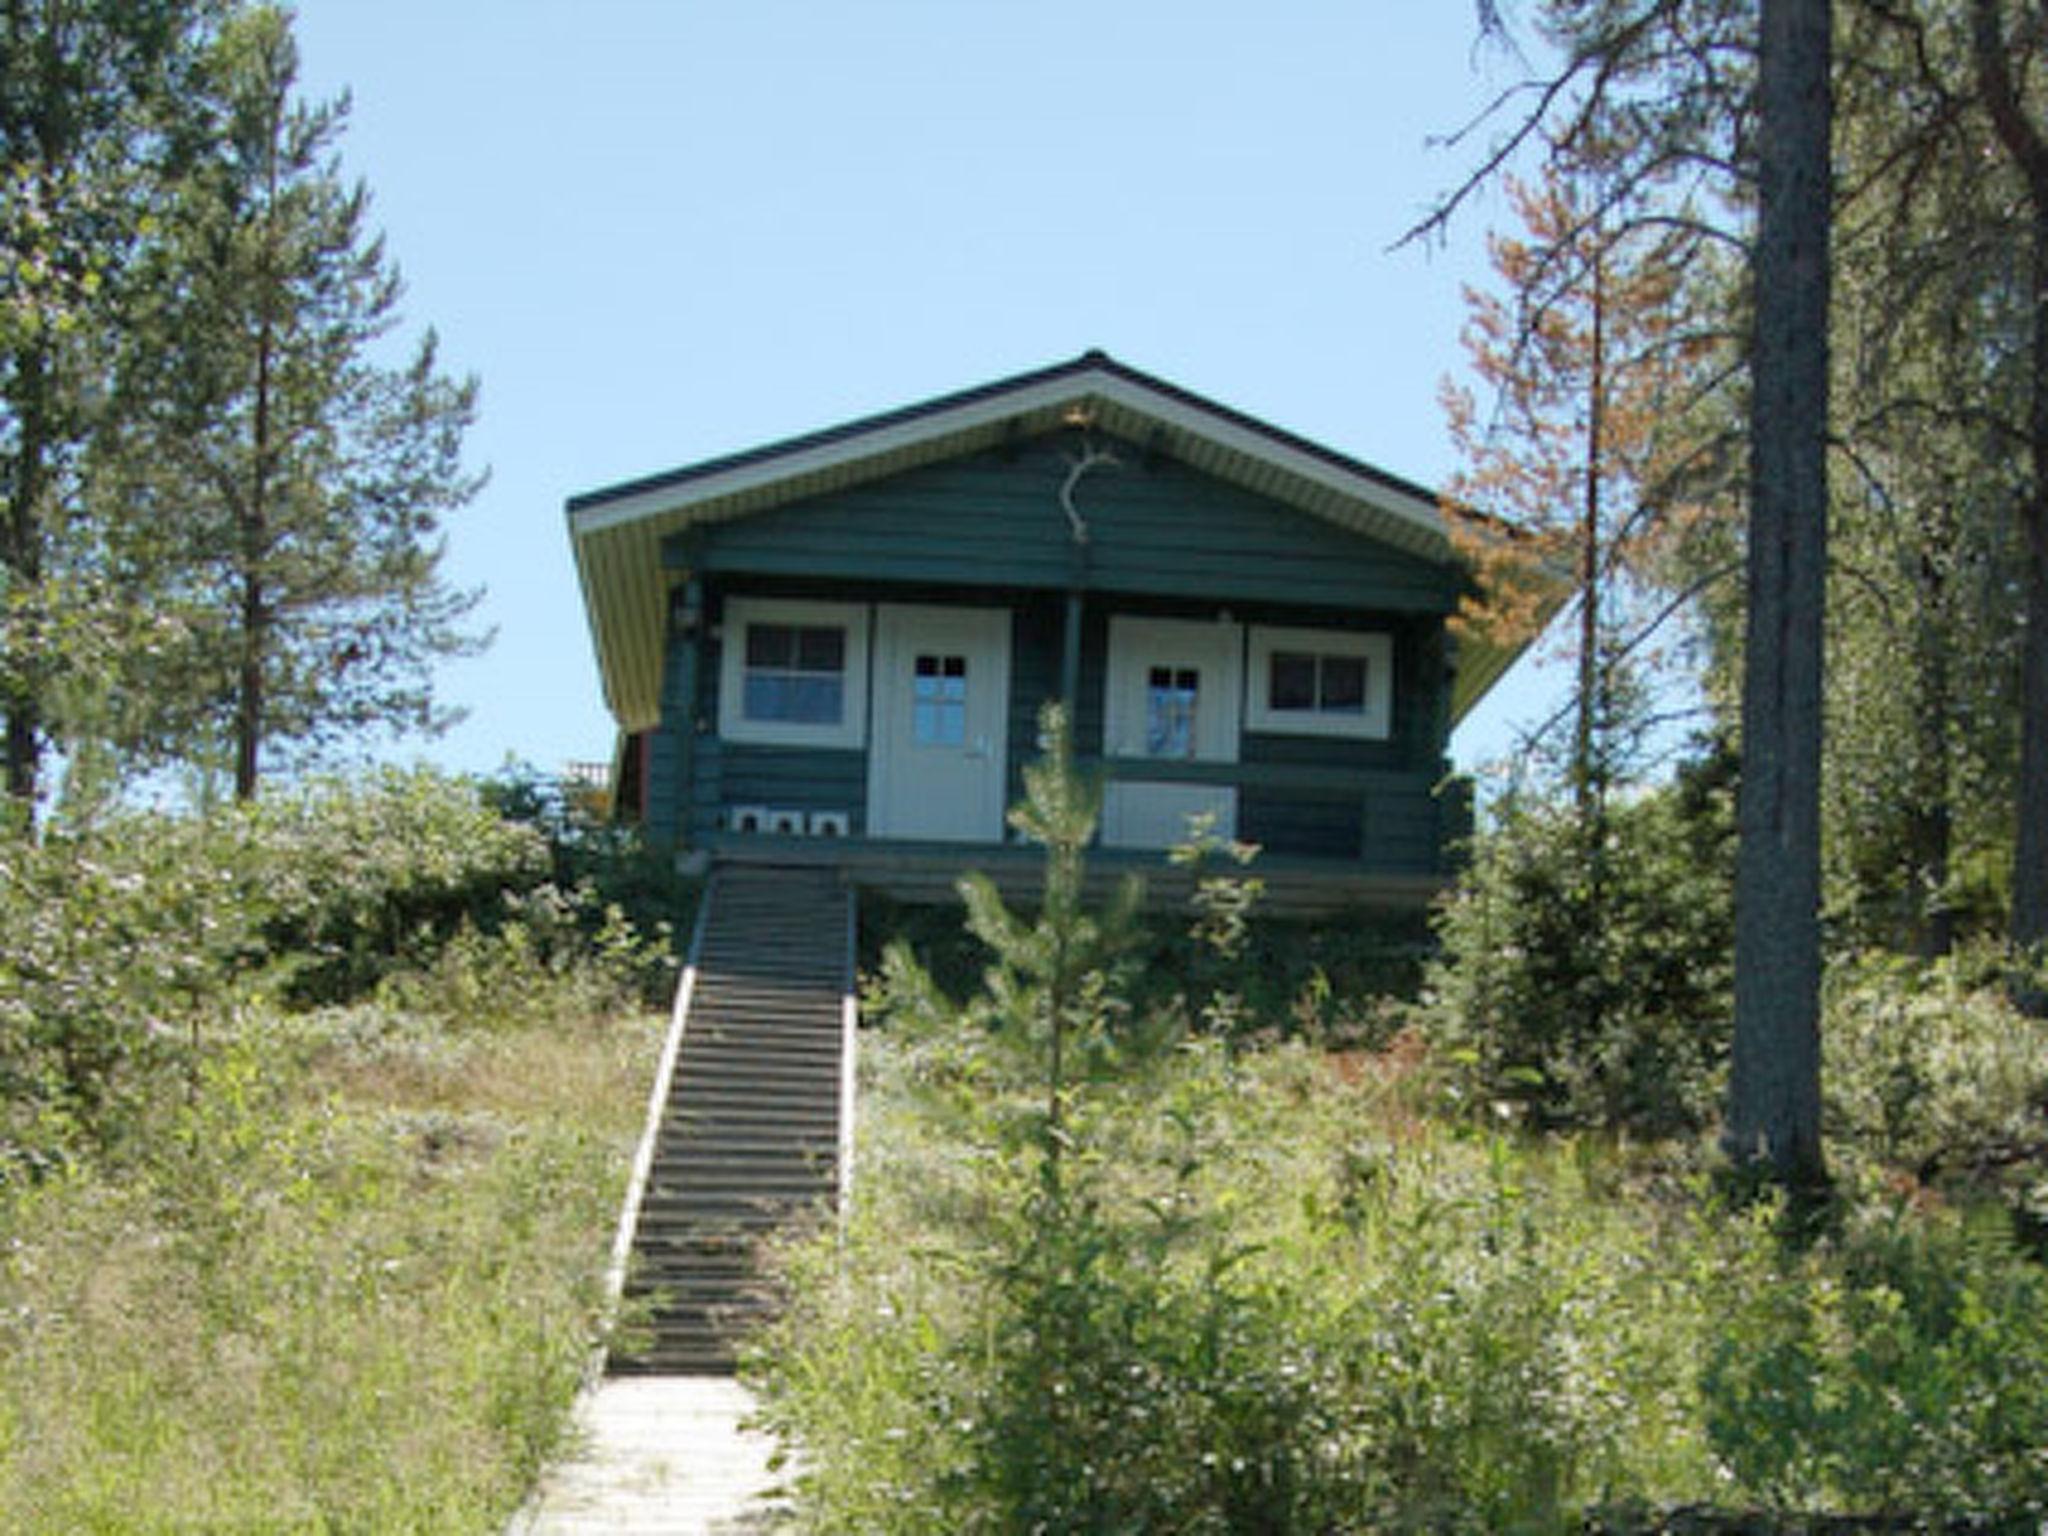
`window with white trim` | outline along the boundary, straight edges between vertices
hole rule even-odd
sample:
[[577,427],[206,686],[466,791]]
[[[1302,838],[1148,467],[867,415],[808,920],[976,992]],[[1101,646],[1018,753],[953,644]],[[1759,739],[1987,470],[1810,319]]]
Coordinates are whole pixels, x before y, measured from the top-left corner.
[[1392,643],[1388,635],[1353,631],[1254,626],[1250,629],[1246,729],[1267,733],[1381,739],[1390,735]]
[[734,597],[726,602],[722,633],[719,727],[723,739],[744,743],[856,748],[864,745],[867,660],[867,609],[859,605]]

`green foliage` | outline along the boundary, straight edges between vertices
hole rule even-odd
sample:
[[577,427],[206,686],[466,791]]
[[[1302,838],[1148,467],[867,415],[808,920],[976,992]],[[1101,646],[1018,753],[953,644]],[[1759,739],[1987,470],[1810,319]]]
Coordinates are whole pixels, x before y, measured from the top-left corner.
[[40,840],[0,834],[0,988],[0,1169],[38,1170],[88,1143],[107,1150],[136,1127],[138,1113],[190,1063],[195,1045],[243,1000],[269,994],[293,1005],[346,1002],[376,995],[484,1025],[536,1021],[572,994],[578,1007],[621,1010],[671,986],[675,968],[667,932],[642,932],[591,887],[553,884],[554,860],[539,830],[494,815],[471,783],[425,771],[386,770],[360,779],[310,782],[291,794],[208,818],[124,812],[83,827],[59,823]]
[[[331,1035],[317,1047],[291,1023],[254,1012],[201,1056],[191,1096],[166,1106],[152,1141],[119,1170],[80,1164],[35,1185],[0,1186],[0,1527],[29,1536],[67,1536],[74,1531],[335,1530],[446,1532],[500,1530],[561,1438],[597,1320],[606,1237],[632,1135],[631,1114],[658,1035],[652,1020],[627,1031],[576,1014],[566,998],[546,1027],[467,1044],[442,1021],[384,1015],[384,1030]],[[417,1044],[402,1071],[388,1043],[400,1028]]]
[[54,741],[76,740],[96,726],[122,654],[149,647],[162,634],[147,596],[110,557],[129,509],[96,496],[88,465],[118,414],[109,375],[118,337],[148,285],[137,257],[152,237],[164,180],[181,158],[176,109],[209,42],[218,8],[207,0],[85,0],[62,8],[14,6],[0,21],[0,295],[0,677],[8,820],[27,822],[36,808],[43,755]]
[[240,831],[250,896],[264,915],[264,939],[289,965],[288,990],[297,1001],[330,1003],[361,995],[399,968],[423,963],[465,926],[496,928],[504,916],[504,895],[539,888],[552,872],[547,845],[537,829],[503,820],[486,806],[474,785],[427,770],[385,769],[359,780],[319,779],[239,813],[223,824]]
[[789,1256],[793,1311],[760,1343],[750,1365],[773,1423],[804,1447],[796,1483],[798,1529],[822,1532],[1569,1530],[1775,1529],[1778,1516],[1880,1516],[1931,1529],[1950,1517],[2030,1530],[2048,1482],[2038,1451],[2048,1433],[2048,1283],[1991,1224],[1878,1199],[1849,1207],[1833,1237],[1789,1245],[1774,1207],[1725,1208],[1700,1176],[1680,1179],[1590,1141],[1531,1144],[1413,1121],[1383,1083],[1343,1079],[1299,1046],[1246,1055],[1207,1041],[1075,1097],[1062,1190],[1012,1151],[1031,1088],[995,1072],[963,1036],[894,1020],[863,1054],[866,1139],[851,1223]]
[[444,377],[431,331],[402,366],[386,363],[382,352],[399,321],[397,273],[367,220],[367,192],[343,180],[335,154],[348,104],[302,101],[289,12],[274,5],[232,6],[180,107],[194,152],[168,191],[162,238],[152,245],[151,300],[128,327],[122,377],[129,437],[102,473],[140,517],[126,551],[186,624],[168,654],[133,657],[124,734],[138,750],[231,765],[238,799],[254,796],[261,758],[282,748],[300,760],[371,730],[435,730],[449,718],[433,704],[432,663],[479,648],[460,625],[478,596],[451,589],[441,574],[442,517],[468,502],[482,483],[462,466],[462,440],[475,415],[477,384]]
[[1586,847],[1584,822],[1569,807],[1515,796],[1497,807],[1462,880],[1437,915],[1441,950],[1414,1018],[1449,1068],[1453,1089],[1470,1104],[1507,1107],[1541,1125],[1612,1126],[1659,1134],[1697,1129],[1715,1114],[1729,1039],[1732,817],[1720,767],[1708,762],[1674,784],[1615,801],[1604,811],[1602,843]]
[[584,939],[609,953],[616,937],[630,932],[640,939],[630,965],[639,974],[642,1000],[651,1006],[667,1004],[676,978],[677,937],[689,931],[702,881],[680,874],[672,851],[648,847],[638,828],[595,819],[588,802],[528,765],[509,762],[505,769],[478,785],[484,805],[507,821],[532,825],[545,835],[552,864],[551,883],[557,890],[574,893]]
[[1498,1142],[1376,1137],[1364,1129],[1388,1109],[1376,1087],[1344,1087],[1297,1049],[1238,1059],[1215,1043],[1175,1054],[1075,1110],[1066,1188],[1056,1196],[986,1138],[953,1143],[948,1075],[923,1038],[873,1070],[869,1100],[884,1103],[843,1249],[822,1243],[795,1258],[795,1309],[756,1356],[772,1419],[806,1447],[797,1488],[801,1528],[820,1531],[1256,1531],[1565,1529],[1569,1511],[1616,1487],[1674,1497],[1709,1480],[1700,1441],[1688,1433],[1688,1350],[1705,1332],[1707,1298],[1684,1291],[1682,1263],[1563,1159],[1534,1158]]
[[250,952],[256,938],[235,868],[206,855],[189,827],[131,815],[90,831],[56,828],[39,842],[0,831],[0,1054],[0,1186],[16,1173],[39,1173],[85,1142],[107,1147],[127,1134],[168,1071],[180,1058],[185,1025],[210,1011],[227,976]]
[[[1211,1017],[1240,1043],[1300,1038],[1336,1048],[1383,1048],[1401,1026],[1403,1001],[1416,995],[1432,942],[1426,914],[1363,909],[1312,919],[1279,916],[1258,909],[1254,901],[1243,904],[1238,954],[1227,961],[1215,952],[1209,921],[1201,914],[1151,911],[1139,914],[1128,960],[1131,1014],[1162,1012],[1189,1026],[1227,991],[1228,1018]],[[949,1005],[973,994],[990,957],[987,948],[967,930],[960,906],[904,906],[864,891],[861,904],[861,970],[872,978],[899,975],[884,958],[898,947]],[[1228,869],[1218,877],[1236,888],[1229,897],[1234,908],[1247,882]],[[889,987],[883,986],[878,1007],[888,1007]]]
[[1708,1434],[1731,1475],[1775,1509],[1995,1522],[1996,1529],[2031,1528],[2048,1510],[2048,1471],[2040,1448],[2048,1442],[2048,1276],[2015,1256],[2004,1236],[1952,1219],[1898,1214],[1860,1223],[1837,1244],[1770,1262],[1758,1253],[1745,1256],[1741,1283],[1724,1288],[1730,1309],[1709,1348],[1703,1379]]
[[2039,1250],[2048,1246],[2048,1023],[2016,1008],[2008,995],[2006,959],[1995,946],[1981,943],[1935,962],[1917,962],[1879,951],[1837,960],[1828,977],[1823,1032],[1826,1127],[1834,1145],[1909,1187],[1924,1183],[1970,1203],[1993,1199],[2008,1208],[2017,1231]]
[[201,817],[129,813],[0,843],[0,1296],[0,1528],[28,1533],[202,1529],[499,1530],[559,1441],[597,1323],[601,1267],[660,1022],[628,1011],[666,940],[643,938],[616,909],[555,884],[544,838],[485,809],[474,785],[425,773],[387,773]]

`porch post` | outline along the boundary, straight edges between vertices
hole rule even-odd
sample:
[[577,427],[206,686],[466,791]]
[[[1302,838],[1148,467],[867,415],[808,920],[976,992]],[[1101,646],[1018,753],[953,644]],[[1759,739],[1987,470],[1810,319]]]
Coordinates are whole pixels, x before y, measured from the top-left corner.
[[1072,729],[1077,707],[1082,626],[1083,594],[1077,586],[1068,590],[1066,597],[1060,695]]
[[704,607],[703,583],[693,570],[672,597],[670,623],[676,642],[670,650],[675,662],[675,675],[667,691],[664,712],[674,729],[676,776],[672,791],[676,796],[675,848],[682,852],[693,844],[692,809],[696,800],[697,716]]
[[1089,547],[1084,536],[1077,535],[1069,547],[1069,571],[1065,606],[1060,696],[1067,715],[1070,734],[1076,729],[1081,658],[1083,605],[1089,578]]

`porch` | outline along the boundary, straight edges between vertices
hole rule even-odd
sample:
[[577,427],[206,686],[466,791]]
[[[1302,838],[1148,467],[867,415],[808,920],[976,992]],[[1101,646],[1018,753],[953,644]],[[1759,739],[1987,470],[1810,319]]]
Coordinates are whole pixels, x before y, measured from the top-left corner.
[[[942,843],[724,832],[708,835],[699,847],[715,865],[833,869],[851,887],[915,905],[956,901],[955,882],[970,870],[987,875],[1007,901],[1027,904],[1041,888],[1044,850],[1025,844]],[[1216,864],[1201,873],[1240,873],[1264,882],[1260,909],[1278,917],[1324,916],[1350,910],[1415,911],[1425,906],[1448,884],[1448,873],[1389,873],[1338,860],[1262,854],[1246,869]],[[1199,872],[1170,864],[1162,851],[1091,848],[1086,872],[1090,897],[1101,898],[1129,873],[1145,880],[1147,907],[1168,908],[1187,901]]]

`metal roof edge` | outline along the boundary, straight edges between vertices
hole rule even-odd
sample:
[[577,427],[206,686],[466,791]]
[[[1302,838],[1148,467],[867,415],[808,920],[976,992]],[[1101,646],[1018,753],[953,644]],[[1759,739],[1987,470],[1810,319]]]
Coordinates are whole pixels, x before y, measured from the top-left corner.
[[1106,354],[1093,349],[1079,358],[860,418],[774,442],[570,496],[565,509],[572,516],[623,499],[639,497],[765,462],[802,455],[845,441],[877,433],[930,416],[935,416],[1072,376],[1110,362]]
[[[1126,407],[1267,461],[1328,489],[1372,503],[1426,533],[1442,537],[1435,491],[1119,362],[1098,349],[1069,361],[755,448],[571,496],[564,507],[575,537],[786,476],[790,478],[930,437],[938,437],[1096,392]],[[1091,378],[1101,380],[1099,392],[1088,387]]]

